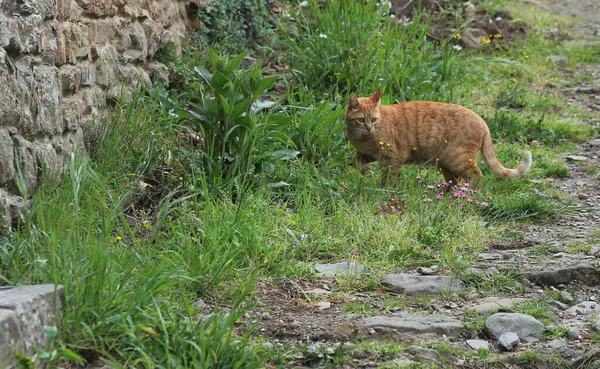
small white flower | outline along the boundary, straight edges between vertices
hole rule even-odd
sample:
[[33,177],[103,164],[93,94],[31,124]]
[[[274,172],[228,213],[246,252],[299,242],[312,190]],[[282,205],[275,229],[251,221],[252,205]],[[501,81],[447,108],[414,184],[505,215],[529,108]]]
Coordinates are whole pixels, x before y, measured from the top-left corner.
[[301,6],[299,7],[307,8],[309,5],[308,1],[302,1],[299,5]]
[[502,17],[498,17],[494,20],[499,21],[503,20],[502,19]]
[[491,18],[489,20],[490,25],[491,24],[493,23],[493,22]]
[[452,48],[457,51],[461,51],[462,49],[463,48],[459,45],[453,45]]
[[395,18],[395,15],[394,14],[390,14],[390,18]]
[[321,38],[327,39],[328,38],[326,34],[322,33],[320,33],[319,36]]
[[168,111],[168,115],[172,117],[176,118],[180,117],[175,113],[174,109],[172,109]]
[[290,14],[286,12],[284,12],[283,11],[282,16],[286,18],[290,18]]

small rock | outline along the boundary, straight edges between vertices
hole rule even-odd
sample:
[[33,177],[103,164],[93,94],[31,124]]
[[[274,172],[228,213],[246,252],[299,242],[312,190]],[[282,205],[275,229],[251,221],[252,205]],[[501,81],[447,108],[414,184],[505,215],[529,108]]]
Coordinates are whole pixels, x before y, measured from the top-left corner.
[[478,253],[478,258],[484,260],[489,261],[493,260],[497,260],[501,259],[501,255],[499,253],[483,252],[479,254]]
[[473,350],[475,351],[479,351],[479,349],[490,349],[491,345],[488,341],[475,339],[470,339],[472,340],[466,340],[466,344]]
[[368,329],[368,334],[371,335],[375,335],[376,333],[376,332],[373,328],[369,328],[371,329]]
[[589,296],[589,298],[590,301],[595,301],[596,299],[597,298],[593,295]]
[[194,302],[194,306],[198,308],[202,309],[207,307],[207,305],[205,301],[201,299],[199,299]]
[[597,307],[597,303],[595,302],[582,302],[578,304],[574,306],[573,306],[566,310],[567,313],[577,315],[587,315],[594,314],[599,312],[599,309]]
[[257,62],[257,59],[249,56],[245,56],[242,60],[240,64],[241,68],[244,69],[248,69]]
[[404,293],[408,295],[416,295],[431,294],[447,292],[460,292],[464,287],[463,283],[458,279],[451,276],[425,276],[400,273],[402,274],[389,274],[384,276],[382,280],[382,284],[391,290],[398,293]]
[[486,269],[486,274],[489,276],[495,275],[499,273],[499,270],[495,267],[490,267]]
[[554,355],[558,354],[565,359],[570,359],[576,356],[576,351],[570,348],[567,340],[563,338],[559,338],[551,341],[543,345],[536,350],[543,355]]
[[501,334],[499,338],[498,339],[498,345],[503,349],[509,351],[516,347],[519,343],[520,341],[519,337],[516,333],[512,332],[506,332],[502,334]]
[[300,323],[297,321],[295,320],[293,321],[288,325],[292,328],[296,328],[300,327]]
[[530,147],[534,148],[539,146],[539,142],[536,140],[532,140],[530,143]]
[[503,298],[491,296],[482,300],[479,304],[474,306],[473,309],[479,314],[483,314],[498,310],[504,308],[510,308],[514,306],[518,305],[524,302],[528,301],[528,299],[522,298]]
[[332,303],[323,301],[324,302],[318,302],[316,305],[316,307],[320,310],[325,310],[330,308]]
[[261,318],[264,320],[270,320],[271,318],[271,316],[269,312],[265,312],[261,313]]
[[581,333],[581,330],[577,327],[572,327],[567,331],[566,336],[568,339],[573,341],[578,340]]
[[434,350],[425,348],[418,346],[412,346],[408,351],[419,361],[423,361],[431,364],[439,362],[439,353]]
[[273,343],[269,342],[264,342],[262,345],[263,348],[268,349],[272,348],[274,346]]
[[434,274],[434,270],[431,268],[422,267],[418,267],[417,270],[418,273],[422,275],[432,275]]
[[600,139],[593,139],[589,141],[589,144],[593,146],[600,146]]
[[557,65],[561,67],[565,67],[568,66],[569,62],[569,60],[567,57],[560,55],[551,55],[546,59],[551,63]]
[[306,294],[323,295],[329,295],[333,293],[330,291],[318,288],[316,288],[308,291],[306,291]]
[[556,300],[549,300],[548,303],[555,306],[560,309],[563,310],[565,310],[569,308],[569,305],[566,304]]
[[580,193],[579,192],[578,197],[580,200],[584,200],[589,198],[589,195],[588,195],[584,193]]
[[314,265],[314,269],[318,272],[314,275],[319,278],[330,279],[334,279],[337,277],[354,276],[359,277],[363,274],[364,270],[364,265],[354,262],[339,262],[341,263],[329,264],[318,264]]
[[568,303],[570,302],[574,302],[574,300],[571,294],[568,292],[564,290],[560,291],[559,293],[562,300]]
[[588,158],[584,156],[576,155],[567,155],[569,156],[565,156],[565,160],[566,159],[570,161],[584,161],[588,160]]
[[518,335],[521,340],[527,342],[534,342],[539,340],[545,328],[544,324],[533,317],[525,314],[517,313],[497,313],[489,316],[485,323],[486,328],[492,338],[498,339],[504,332],[512,332]]

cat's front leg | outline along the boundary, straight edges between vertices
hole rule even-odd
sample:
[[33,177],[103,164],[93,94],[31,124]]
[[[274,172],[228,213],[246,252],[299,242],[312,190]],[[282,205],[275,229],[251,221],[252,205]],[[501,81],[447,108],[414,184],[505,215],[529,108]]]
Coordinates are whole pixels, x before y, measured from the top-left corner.
[[362,154],[357,151],[354,155],[350,156],[348,164],[354,166],[358,166],[360,169],[362,174],[366,173],[368,169],[367,165],[372,162],[376,162],[375,158]]
[[381,184],[382,187],[391,186],[395,184],[401,166],[397,164],[386,163],[386,160],[382,160],[381,165],[382,165]]

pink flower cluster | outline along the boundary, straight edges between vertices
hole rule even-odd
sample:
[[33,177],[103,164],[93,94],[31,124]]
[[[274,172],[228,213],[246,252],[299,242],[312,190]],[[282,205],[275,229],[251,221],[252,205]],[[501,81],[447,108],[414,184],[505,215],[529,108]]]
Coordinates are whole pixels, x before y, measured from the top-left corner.
[[[438,200],[442,200],[446,197],[456,205],[460,205],[462,209],[465,203],[472,204],[476,206],[485,207],[489,206],[489,202],[484,200],[484,198],[479,190],[471,188],[469,182],[459,182],[453,185],[452,181],[444,181],[436,185],[426,185],[423,197],[429,202],[429,197],[435,194],[435,198]],[[420,183],[423,184],[423,180],[419,174],[417,178]],[[486,200],[491,200],[492,196],[488,196]],[[428,197],[427,194],[431,195]]]

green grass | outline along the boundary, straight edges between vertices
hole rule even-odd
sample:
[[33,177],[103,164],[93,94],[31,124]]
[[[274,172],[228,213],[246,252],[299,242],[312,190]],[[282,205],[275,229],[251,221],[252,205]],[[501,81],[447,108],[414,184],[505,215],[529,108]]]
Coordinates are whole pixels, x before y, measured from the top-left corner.
[[[172,89],[159,86],[137,93],[132,101],[119,103],[114,115],[97,129],[98,143],[88,156],[75,157],[59,185],[47,180],[30,200],[25,224],[0,239],[0,284],[55,283],[65,286],[65,307],[55,344],[63,354],[71,350],[90,360],[101,356],[117,367],[161,368],[202,367],[263,367],[269,363],[288,365],[298,351],[314,365],[333,365],[351,360],[346,349],[331,350],[300,345],[289,350],[286,345],[265,348],[250,338],[252,327],[242,331],[238,323],[245,312],[253,309],[259,280],[289,277],[311,278],[305,263],[347,261],[352,254],[372,271],[370,277],[334,281],[341,296],[378,289],[382,273],[434,265],[441,273],[460,275],[484,248],[485,242],[503,222],[547,222],[572,209],[543,179],[570,175],[559,157],[596,132],[595,128],[571,120],[585,121],[586,113],[566,105],[556,93],[542,87],[547,80],[558,81],[559,72],[544,62],[547,55],[563,51],[574,63],[598,60],[588,45],[562,45],[536,34],[492,53],[452,49],[449,43],[424,41],[430,21],[421,13],[409,24],[397,26],[397,20],[385,15],[380,2],[336,1],[321,6],[313,0],[303,9],[291,3],[291,19],[253,19],[246,30],[231,22],[227,9],[238,15],[263,14],[269,1],[256,2],[256,9],[243,2],[230,0],[200,14],[212,25],[200,36],[213,43],[214,51],[185,48],[181,59],[165,53],[161,57],[174,70]],[[484,177],[468,202],[446,194],[438,199],[441,176],[424,165],[403,167],[395,187],[382,190],[376,165],[364,175],[345,163],[352,151],[345,137],[343,117],[348,93],[369,94],[382,88],[385,103],[419,99],[459,103],[472,108],[486,117],[493,135],[499,160],[507,167],[515,167],[527,149],[533,151],[534,166],[526,178],[503,182],[483,166]],[[486,294],[500,291],[523,292],[510,273],[470,276],[468,282]],[[277,59],[289,66],[283,89],[271,90],[281,79],[262,76],[263,68]],[[404,350],[393,344],[357,342],[357,346],[382,359]],[[554,319],[546,304],[526,304],[517,309],[547,321]],[[392,194],[404,201],[404,208],[385,218],[377,215]],[[193,304],[200,298],[224,307],[209,319],[198,319],[205,313]],[[345,302],[344,311],[370,315],[376,312],[370,303]],[[236,68],[245,54],[231,53],[242,48],[258,59],[255,66],[243,71]],[[387,298],[383,303],[386,312],[407,307],[402,301]],[[482,320],[475,316],[469,329],[473,337],[482,332]],[[254,34],[252,43],[241,42],[240,34]],[[500,234],[504,238],[523,239],[521,234]],[[540,246],[533,251],[546,255],[549,250]],[[423,306],[432,301],[426,295],[421,301]],[[523,354],[523,362],[538,359]],[[452,9],[456,17],[461,18],[460,8]],[[497,360],[482,354],[483,362]],[[541,22],[541,33],[551,25]],[[524,50],[531,57],[521,61]]]

